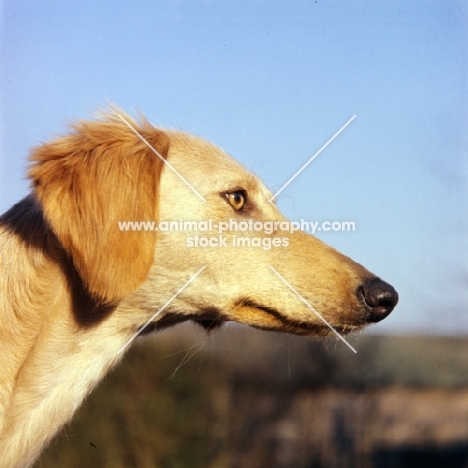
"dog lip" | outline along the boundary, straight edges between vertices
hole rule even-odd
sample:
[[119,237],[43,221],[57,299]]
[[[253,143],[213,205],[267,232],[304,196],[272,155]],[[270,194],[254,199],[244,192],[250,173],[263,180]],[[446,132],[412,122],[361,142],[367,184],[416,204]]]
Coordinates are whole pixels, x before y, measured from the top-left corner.
[[239,299],[235,304],[236,307],[246,307],[258,309],[263,311],[277,318],[284,318],[286,319],[277,309],[259,304],[252,300],[245,298],[241,299]]
[[[298,335],[315,337],[320,336],[325,336],[331,333],[330,327],[326,326],[325,323],[313,323],[295,320],[284,315],[276,309],[268,306],[261,305],[250,299],[246,298],[243,298],[236,301],[235,306],[240,307],[248,307],[262,311],[272,316],[281,323],[284,328],[280,328],[272,326],[271,328],[265,327],[258,327],[264,329],[269,329],[273,331],[286,331]],[[363,324],[351,324],[343,326],[338,326],[330,325],[337,332],[344,335],[360,328]]]

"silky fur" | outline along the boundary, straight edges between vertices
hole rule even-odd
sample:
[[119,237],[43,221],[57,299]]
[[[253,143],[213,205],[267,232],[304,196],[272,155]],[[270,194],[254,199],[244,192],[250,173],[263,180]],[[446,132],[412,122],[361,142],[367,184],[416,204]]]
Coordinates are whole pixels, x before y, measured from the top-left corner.
[[[306,233],[273,232],[270,237],[288,237],[289,246],[269,249],[232,247],[233,236],[251,237],[268,236],[258,232],[224,232],[228,246],[215,248],[187,248],[187,238],[196,234],[181,231],[135,232],[118,230],[118,221],[240,220],[286,221],[275,205],[267,201],[272,195],[257,178],[217,147],[199,138],[179,132],[156,129],[143,119],[138,123],[125,114],[125,119],[206,199],[205,203],[120,119],[117,109],[94,121],[81,121],[74,125],[69,134],[32,150],[30,173],[32,193],[0,217],[0,351],[2,358],[0,377],[0,450],[2,467],[28,467],[36,460],[44,446],[71,417],[86,396],[123,354],[118,352],[136,332],[203,266],[201,274],[157,316],[147,330],[160,329],[184,320],[193,320],[208,328],[214,328],[225,321],[232,320],[263,329],[283,331],[310,336],[327,335],[330,329],[278,279],[268,266],[273,266],[337,330],[344,333],[360,328],[368,322],[368,310],[358,292],[363,283],[373,274]],[[248,197],[242,210],[236,212],[225,195],[240,190]],[[218,236],[218,232],[199,232],[203,237]]]

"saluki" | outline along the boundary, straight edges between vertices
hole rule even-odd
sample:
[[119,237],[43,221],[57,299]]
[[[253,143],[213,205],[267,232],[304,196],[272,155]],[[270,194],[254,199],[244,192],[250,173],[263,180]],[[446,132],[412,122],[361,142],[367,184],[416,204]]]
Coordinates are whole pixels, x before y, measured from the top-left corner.
[[[215,145],[186,133],[155,128],[143,116],[137,121],[115,108],[92,120],[77,121],[68,134],[32,149],[28,176],[31,181],[31,193],[0,217],[0,344],[1,360],[0,383],[0,459],[3,467],[29,467],[47,443],[70,418],[93,388],[122,356],[132,339],[190,319],[211,330],[229,320],[266,330],[275,330],[307,336],[343,335],[386,317],[398,303],[397,291],[360,265],[303,231],[283,229],[288,223],[272,200],[272,195],[259,179]],[[185,221],[196,230],[178,229]]]

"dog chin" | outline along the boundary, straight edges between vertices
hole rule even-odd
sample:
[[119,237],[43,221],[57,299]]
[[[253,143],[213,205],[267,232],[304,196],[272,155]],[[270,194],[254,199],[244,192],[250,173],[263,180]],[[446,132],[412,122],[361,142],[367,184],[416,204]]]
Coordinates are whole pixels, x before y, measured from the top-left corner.
[[192,321],[199,325],[208,332],[219,329],[227,320],[217,309],[208,309],[198,314],[189,314],[181,312],[171,312],[166,314],[156,321],[146,324],[142,324],[139,328],[139,334],[143,336],[172,327],[180,323],[188,321]]

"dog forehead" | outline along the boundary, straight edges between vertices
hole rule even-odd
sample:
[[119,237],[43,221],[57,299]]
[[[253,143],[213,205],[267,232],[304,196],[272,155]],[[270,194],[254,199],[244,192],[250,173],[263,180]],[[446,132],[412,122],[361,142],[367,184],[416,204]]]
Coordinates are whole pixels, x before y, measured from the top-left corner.
[[229,155],[219,147],[212,143],[199,137],[190,134],[179,132],[168,132],[171,142],[167,160],[185,179],[195,182],[197,186],[208,184],[211,189],[220,190],[239,189],[267,191],[260,179],[246,168],[238,161]]
[[200,137],[186,133],[173,131],[168,133],[170,140],[170,146],[168,156],[168,160],[179,163],[183,163],[190,164],[192,168],[201,165],[208,168],[213,168],[220,167],[224,168],[229,165],[236,166],[236,169],[242,169],[247,172],[249,172],[230,156],[222,149],[216,145]]

